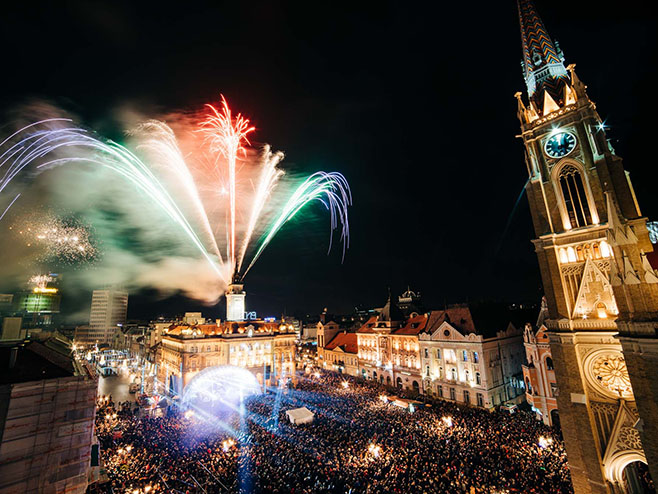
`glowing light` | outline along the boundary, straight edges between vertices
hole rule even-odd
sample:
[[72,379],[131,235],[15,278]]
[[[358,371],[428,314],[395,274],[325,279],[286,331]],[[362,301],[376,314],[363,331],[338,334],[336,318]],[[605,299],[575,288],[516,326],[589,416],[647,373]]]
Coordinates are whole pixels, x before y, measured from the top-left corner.
[[33,293],[52,294],[54,294],[58,292],[58,288],[46,288],[36,287],[33,289]]
[[346,381],[342,381],[342,383],[341,384],[344,389],[347,389],[349,387],[349,383]]
[[542,436],[541,435],[538,439],[538,443],[539,447],[544,448],[546,448],[553,443],[553,439],[549,437],[549,438]]
[[446,427],[452,427],[453,423],[452,417],[448,416],[443,416],[442,419],[442,421]]
[[186,387],[183,396],[183,403],[189,406],[201,406],[205,405],[214,406],[222,405],[235,411],[245,398],[261,393],[260,384],[252,373],[241,367],[226,365],[227,366],[209,367],[194,376]]
[[232,439],[227,439],[222,442],[222,449],[224,452],[228,452],[230,448],[234,446],[235,445],[235,441]]
[[[255,129],[241,114],[234,115],[223,96],[219,107],[207,105],[208,113],[199,121],[195,121],[197,135],[204,137],[183,154],[173,130],[162,122],[150,120],[138,125],[130,134],[137,142],[136,150],[144,155],[146,162],[124,146],[95,136],[89,131],[76,127],[67,119],[51,119],[39,121],[22,128],[0,144],[0,167],[5,172],[0,177],[0,195],[18,174],[31,169],[37,173],[67,164],[82,164],[106,168],[130,182],[183,232],[185,237],[225,283],[244,277],[279,230],[310,202],[320,201],[331,214],[331,233],[340,228],[344,256],[349,244],[348,206],[352,203],[351,192],[345,178],[339,173],[317,172],[306,179],[287,197],[272,197],[284,173],[278,168],[284,153],[273,152],[268,145],[259,153],[249,153],[249,136]],[[76,230],[61,224],[50,228],[35,228],[24,230],[28,246],[39,242],[76,261],[93,257],[95,252],[86,229]],[[202,196],[201,190],[204,186],[213,191],[210,197]],[[176,195],[167,185],[176,184]],[[252,237],[260,240],[252,248]],[[329,249],[334,241],[331,235]]]
[[379,398],[379,400],[385,403],[388,403],[389,400],[387,396],[385,395],[380,395]]
[[380,446],[373,443],[372,442],[369,446],[368,450],[370,454],[374,456],[375,458],[379,457],[379,456],[381,452],[381,448]]

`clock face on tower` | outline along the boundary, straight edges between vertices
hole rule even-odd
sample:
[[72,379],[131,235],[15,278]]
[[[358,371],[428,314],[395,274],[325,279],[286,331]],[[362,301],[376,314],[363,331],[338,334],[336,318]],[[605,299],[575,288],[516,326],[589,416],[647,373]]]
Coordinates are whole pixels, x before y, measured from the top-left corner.
[[569,154],[576,147],[576,137],[572,134],[568,132],[559,132],[552,135],[546,142],[544,148],[546,154],[553,158],[560,158]]

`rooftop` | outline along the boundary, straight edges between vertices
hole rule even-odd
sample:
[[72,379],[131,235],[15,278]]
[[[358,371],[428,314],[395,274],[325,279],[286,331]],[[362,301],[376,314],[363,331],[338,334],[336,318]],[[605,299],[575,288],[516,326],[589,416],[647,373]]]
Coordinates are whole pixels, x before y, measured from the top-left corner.
[[[0,360],[2,367],[0,371],[0,384],[14,384],[26,382],[75,376],[76,370],[70,349],[66,350],[60,347],[58,342],[51,339],[44,342],[33,341],[4,343],[0,346]],[[13,367],[9,367],[12,349],[16,350],[16,361]]]

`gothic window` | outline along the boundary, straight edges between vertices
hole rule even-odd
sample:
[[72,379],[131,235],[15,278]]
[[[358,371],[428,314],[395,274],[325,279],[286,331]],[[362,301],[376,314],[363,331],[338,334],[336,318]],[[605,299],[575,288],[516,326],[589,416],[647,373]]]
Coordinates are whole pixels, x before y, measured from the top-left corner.
[[595,259],[597,259],[601,258],[601,254],[599,244],[597,243],[593,243],[592,246],[593,255]]
[[577,246],[576,249],[576,253],[578,261],[583,261],[584,259],[583,250],[582,246]]
[[592,224],[592,220],[582,175],[575,166],[567,164],[560,170],[559,179],[559,183],[563,198],[566,211],[572,228],[575,228]]
[[602,241],[600,245],[601,251],[601,255],[604,257],[608,257],[611,255],[610,248],[606,241]]
[[575,262],[578,260],[577,259],[574,248],[572,247],[568,247],[567,249],[567,253],[568,261],[571,262]]

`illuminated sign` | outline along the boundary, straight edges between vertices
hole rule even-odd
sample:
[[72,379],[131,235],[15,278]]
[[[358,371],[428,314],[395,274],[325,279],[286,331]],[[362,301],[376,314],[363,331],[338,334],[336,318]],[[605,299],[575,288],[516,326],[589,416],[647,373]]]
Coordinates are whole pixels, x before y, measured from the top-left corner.
[[35,287],[33,290],[34,293],[42,293],[46,294],[49,293],[53,294],[58,292],[58,288],[39,287]]

